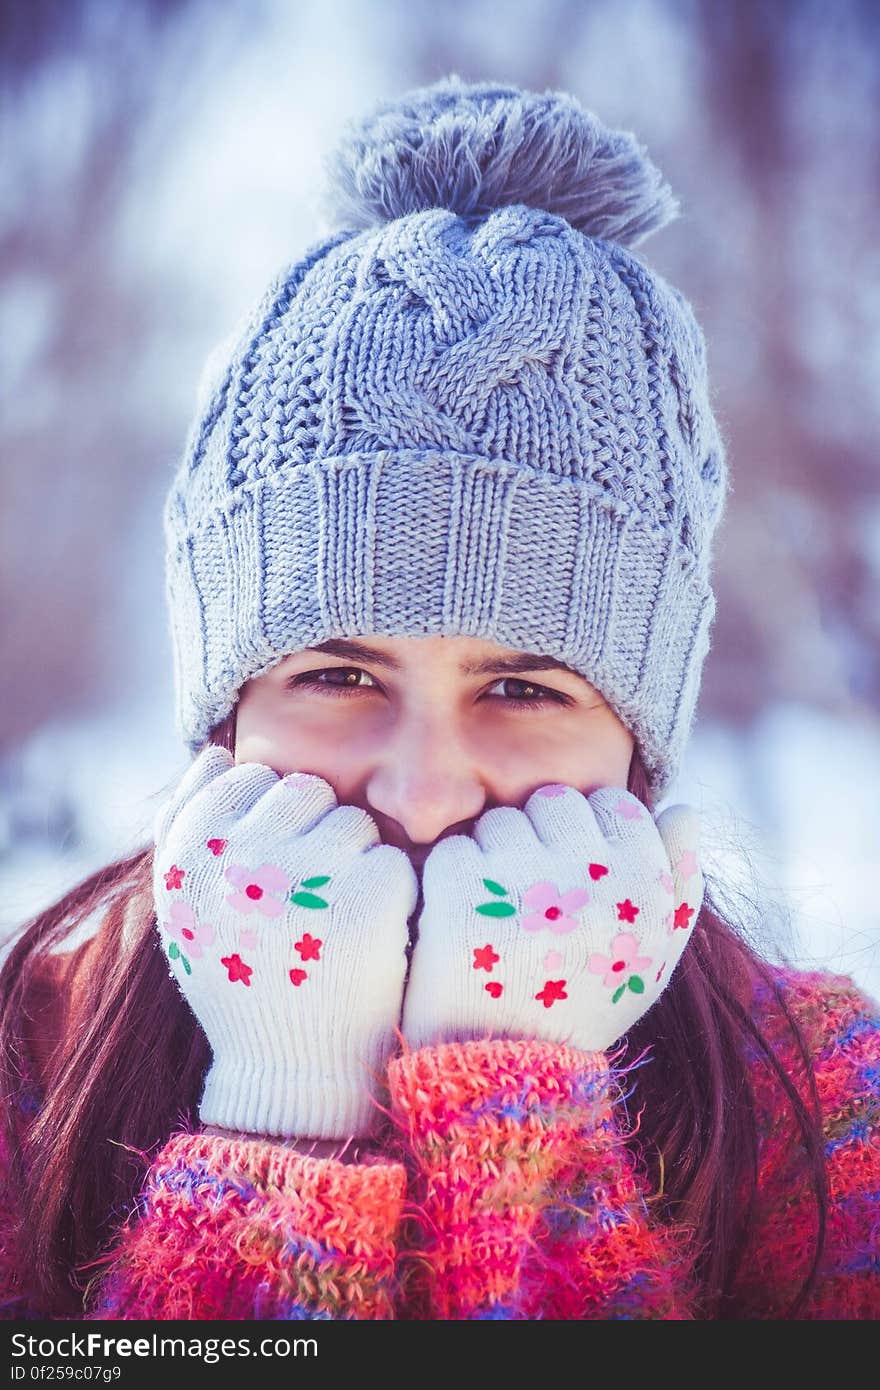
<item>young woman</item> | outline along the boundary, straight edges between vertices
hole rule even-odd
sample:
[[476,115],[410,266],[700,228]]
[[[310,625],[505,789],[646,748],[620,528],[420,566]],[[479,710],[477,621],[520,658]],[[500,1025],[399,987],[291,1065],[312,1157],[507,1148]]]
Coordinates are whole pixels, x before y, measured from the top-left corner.
[[[630,248],[677,211],[655,167],[629,134],[608,130],[570,96],[447,79],[379,109],[347,135],[329,169],[338,228],[279,278],[210,365],[165,520],[179,728],[195,760],[158,814],[150,846],[93,876],[29,924],[3,968],[2,1300],[8,1318],[871,1318],[880,1314],[877,1233],[880,1031],[876,1005],[847,978],[769,964],[706,890],[696,812],[684,805],[653,813],[675,774],[691,726],[714,608],[709,553],[727,487],[723,445],[710,407],[704,340],[687,302]],[[99,930],[73,950],[65,938],[93,913]]]

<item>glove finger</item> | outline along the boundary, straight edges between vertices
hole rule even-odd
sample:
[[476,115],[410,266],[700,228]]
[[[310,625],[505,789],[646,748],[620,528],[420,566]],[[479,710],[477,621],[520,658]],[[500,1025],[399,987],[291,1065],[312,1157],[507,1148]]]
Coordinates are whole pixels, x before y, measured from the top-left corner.
[[233,755],[226,749],[218,745],[208,744],[199,753],[178,782],[171,794],[164,802],[155,815],[153,825],[153,843],[162,843],[170,825],[180,811],[195,795],[216,778],[234,766]]
[[[472,838],[484,853],[503,851],[507,853],[534,853],[539,843],[530,821],[522,811],[509,805],[488,809],[475,824]],[[459,837],[449,837],[453,840]]]
[[603,845],[604,838],[593,809],[586,797],[574,787],[557,784],[537,789],[526,802],[525,813],[529,818],[540,841],[547,846],[561,845],[579,856],[598,854]]
[[[418,897],[419,883],[414,867],[405,853],[396,847],[380,843],[368,849],[363,857],[362,864],[366,897],[378,908],[383,905],[392,916],[399,914],[400,936],[404,946],[408,940],[407,919],[415,909]],[[368,915],[375,919],[375,912]]]
[[361,853],[381,843],[379,832],[371,815],[363,808],[349,804],[342,804],[331,810],[318,821],[308,833],[309,854],[333,857],[337,862],[340,856],[347,857]]
[[589,800],[606,841],[613,846],[621,846],[647,861],[651,867],[653,878],[669,868],[662,840],[650,811],[638,798],[624,788],[604,787],[591,794]]
[[[515,849],[511,855],[507,841],[503,852],[497,849],[491,856],[485,854],[475,840],[468,836],[452,836],[439,842],[429,854],[422,872],[423,893],[425,910],[419,924],[419,931],[426,917],[433,923],[435,948],[439,936],[444,942],[443,953],[448,955],[454,941],[466,942],[466,956],[471,948],[471,940],[485,932],[497,937],[507,936],[515,923],[519,899],[515,885],[519,856]],[[482,945],[487,936],[475,944]]]
[[698,871],[701,839],[701,817],[694,807],[681,803],[666,808],[657,819],[656,825],[664,845],[671,871],[685,882]]
[[701,821],[696,809],[686,804],[678,804],[668,808],[658,817],[657,826],[667,858],[673,886],[674,912],[672,929],[694,927],[704,896],[704,878],[700,861]]
[[243,833],[270,833],[275,837],[303,835],[313,830],[339,803],[331,785],[319,776],[294,771],[279,778],[254,803],[243,819],[241,828]]
[[474,878],[478,884],[486,872],[485,860],[480,848],[471,836],[457,835],[448,837],[438,842],[429,853],[422,868],[422,879],[423,893],[426,899],[429,893],[441,900],[452,897],[455,883]]
[[201,848],[211,839],[224,839],[232,823],[239,821],[264,794],[278,782],[278,775],[270,768],[260,763],[243,763],[235,765],[201,789],[182,810],[171,828],[175,842]]

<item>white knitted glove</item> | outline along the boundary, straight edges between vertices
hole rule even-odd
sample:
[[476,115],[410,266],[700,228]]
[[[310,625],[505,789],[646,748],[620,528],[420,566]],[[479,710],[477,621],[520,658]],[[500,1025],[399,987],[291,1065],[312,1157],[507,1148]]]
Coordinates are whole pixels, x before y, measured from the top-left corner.
[[156,818],[153,884],[158,929],[175,980],[206,1034],[214,1055],[199,1108],[203,1124],[285,1137],[337,1138],[369,1133],[378,1116],[372,1099],[395,1041],[406,967],[407,919],[415,907],[419,882],[404,852],[380,843],[376,825],[366,810],[339,804],[330,785],[318,776],[296,773],[281,777],[259,762],[235,765],[229,752],[213,745],[202,750]]
[[494,808],[479,818],[472,837],[455,835],[437,843],[423,869],[424,902],[404,1005],[402,1032],[411,1046],[495,1036],[563,1042],[585,1050],[605,1050],[642,1016],[663,991],[685,947],[702,903],[705,882],[696,858],[700,821],[694,808],[679,804],[664,811],[655,823],[645,805],[624,789],[603,787],[587,798],[576,789],[556,784],[535,791],[522,811],[507,807]]

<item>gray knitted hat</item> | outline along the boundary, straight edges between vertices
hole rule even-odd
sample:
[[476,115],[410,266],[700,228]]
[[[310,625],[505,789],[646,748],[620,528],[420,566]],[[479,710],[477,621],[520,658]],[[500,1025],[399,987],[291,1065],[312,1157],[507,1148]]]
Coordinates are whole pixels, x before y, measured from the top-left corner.
[[678,215],[677,202],[633,134],[609,129],[568,94],[464,82],[455,75],[384,105],[352,127],[327,162],[331,234],[278,274],[253,310],[205,367],[196,418],[164,511],[178,730],[193,753],[233,707],[242,684],[297,650],[337,636],[471,635],[562,660],[594,684],[637,739],[658,801],[677,771],[693,719],[715,605],[710,582],[710,545],[728,489],[724,448],[710,405],[704,338],[686,299],[634,254],[631,247]]

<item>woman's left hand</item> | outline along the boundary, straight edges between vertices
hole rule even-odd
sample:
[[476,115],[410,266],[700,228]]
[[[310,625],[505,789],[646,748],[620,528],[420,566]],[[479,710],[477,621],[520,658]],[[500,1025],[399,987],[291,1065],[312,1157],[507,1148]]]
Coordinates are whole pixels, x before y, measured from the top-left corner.
[[698,861],[700,825],[697,811],[683,803],[667,808],[655,822],[645,805],[623,788],[601,788],[587,797],[572,787],[553,785],[536,790],[522,811],[509,807],[492,808],[477,821],[473,836],[454,836],[439,842],[427,858],[423,873],[424,902],[404,1005],[402,1032],[411,1046],[489,1037],[527,1038],[558,1042],[593,1051],[607,1049],[649,1009],[664,989],[690,937],[702,904],[705,881]]

